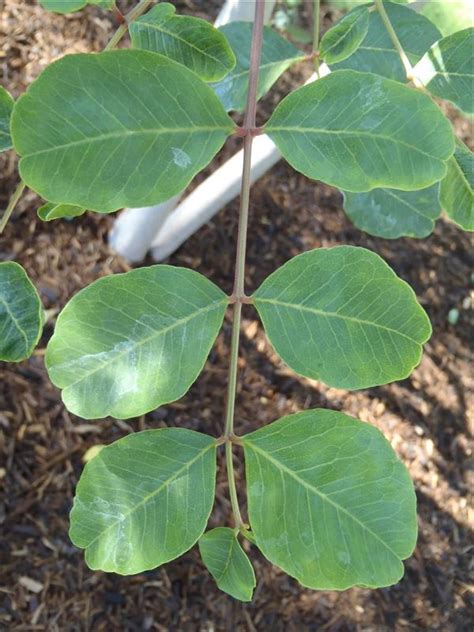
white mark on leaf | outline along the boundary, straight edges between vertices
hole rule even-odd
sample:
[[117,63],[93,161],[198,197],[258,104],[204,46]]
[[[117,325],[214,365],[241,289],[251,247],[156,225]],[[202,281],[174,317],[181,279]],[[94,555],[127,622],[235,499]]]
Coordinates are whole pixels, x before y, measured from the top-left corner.
[[189,155],[181,149],[173,147],[171,149],[173,156],[173,161],[177,166],[181,168],[185,168],[191,165],[191,159]]

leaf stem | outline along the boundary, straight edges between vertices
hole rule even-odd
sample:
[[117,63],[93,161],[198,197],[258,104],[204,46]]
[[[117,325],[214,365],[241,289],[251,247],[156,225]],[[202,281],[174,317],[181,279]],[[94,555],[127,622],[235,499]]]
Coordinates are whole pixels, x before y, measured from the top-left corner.
[[142,0],[123,17],[124,21],[118,28],[108,43],[104,48],[104,51],[114,49],[128,31],[129,24],[142,15],[155,0]]
[[0,221],[0,235],[3,232],[14,210],[26,187],[26,184],[21,180],[14,192],[10,198],[8,205]]
[[397,51],[406,73],[407,80],[413,82],[414,85],[419,88],[424,88],[424,87],[414,74],[413,68],[404,49],[403,48],[399,39],[386,11],[383,0],[375,0],[375,6],[394,46]]
[[313,40],[314,62],[316,73],[319,80],[320,77],[320,64],[319,49],[320,27],[320,0],[314,0],[313,5]]
[[247,100],[243,129],[247,131],[244,137],[242,182],[241,189],[234,286],[233,293],[234,298],[231,348],[229,370],[225,426],[227,474],[232,508],[236,525],[239,529],[243,524],[239,508],[234,475],[232,456],[232,444],[231,439],[234,434],[235,403],[237,384],[240,332],[242,302],[246,299],[244,291],[245,279],[245,265],[250,192],[251,159],[253,136],[249,131],[256,127],[256,111],[258,83],[263,35],[265,0],[256,0],[252,39]]

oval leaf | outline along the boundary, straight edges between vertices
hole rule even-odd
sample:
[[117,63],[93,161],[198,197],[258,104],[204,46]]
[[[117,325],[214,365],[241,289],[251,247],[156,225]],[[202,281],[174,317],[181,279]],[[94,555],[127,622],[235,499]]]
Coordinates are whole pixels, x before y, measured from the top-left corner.
[[[213,89],[227,111],[241,111],[245,110],[249,78],[250,54],[252,35],[252,22],[232,22],[220,28],[221,33],[226,37],[236,57],[236,64],[232,71],[221,81],[212,85]],[[304,54],[270,28],[265,26],[264,30],[257,96],[258,99],[268,92],[277,79],[294,63],[304,58]]]
[[256,582],[255,575],[250,561],[240,545],[233,529],[227,528],[216,528],[202,535],[199,541],[199,547],[202,559],[207,568],[216,581],[218,587],[224,592],[241,601],[251,601]]
[[459,141],[453,156],[448,162],[448,170],[446,175],[441,184],[440,199],[445,211],[452,221],[453,221],[465,230],[474,231],[474,155],[464,144]]
[[100,212],[110,212],[126,206],[135,207],[146,206],[168,199],[185,188],[195,175],[210,162],[234,127],[212,90],[190,71],[181,65],[162,56],[145,51],[120,50],[97,54],[67,56],[49,66],[17,102],[12,116],[12,134],[15,148],[22,157],[20,171],[27,185],[51,202],[72,204]]
[[321,41],[320,50],[320,57],[328,64],[334,63],[345,59],[355,52],[365,38],[368,30],[370,14],[367,7],[360,7],[346,15],[334,26],[325,33]]
[[130,575],[152,569],[181,555],[192,547],[204,531],[214,502],[216,462],[216,444],[212,437],[186,429],[165,428],[132,434],[102,449],[85,467],[77,487],[71,516],[70,538],[76,546],[85,550],[86,562],[91,569]]
[[204,20],[187,16],[176,16],[174,5],[167,3],[160,3],[149,12],[131,23],[129,28],[133,47],[162,54],[184,65],[206,81],[217,81],[225,77],[235,65],[236,61],[235,56],[226,39],[220,31]]
[[310,177],[355,193],[381,187],[414,190],[433,184],[446,174],[445,162],[454,151],[454,139],[450,123],[428,96],[395,82],[372,74],[349,71],[338,71],[293,92],[278,105],[264,130],[276,144],[287,161],[298,171]]
[[43,323],[43,314],[41,302],[38,293],[22,267],[14,262],[1,262],[0,267],[0,360],[10,362],[18,362],[30,356],[37,344],[41,335]]
[[[342,69],[350,69],[374,73],[404,83],[408,80],[399,55],[392,42],[389,34],[377,10],[370,13],[367,35],[361,44],[351,56],[341,62],[331,65],[331,70]],[[384,1],[385,8],[396,33],[412,65],[416,64],[430,47],[435,42],[442,36],[440,32],[428,18],[405,6]]]
[[450,101],[463,111],[467,113],[474,113],[474,28],[468,28],[451,35],[436,42],[415,67],[414,73],[422,82],[432,94]]
[[39,0],[40,5],[47,10],[52,12],[64,14],[79,11],[87,5],[96,5],[105,9],[111,10],[115,4],[115,0]]
[[10,149],[12,146],[12,141],[10,133],[10,122],[12,111],[13,111],[14,101],[10,94],[2,87],[0,85],[0,152]]
[[417,538],[416,497],[408,472],[380,431],[369,425],[337,412],[326,410],[311,410],[286,417],[242,438],[245,452],[249,518],[259,548],[266,557],[306,587],[325,590],[343,590],[355,585],[376,588],[395,584],[403,575],[403,560],[412,554]]
[[228,298],[221,290],[203,276],[191,270],[163,265],[157,265],[99,279],[78,293],[65,307],[58,318],[54,334],[48,345],[46,356],[46,364],[51,381],[62,390],[62,398],[68,410],[86,419],[100,418],[108,415],[122,419],[141,415],[163,404],[179,399],[189,388],[201,371],[222,324]]
[[358,228],[372,235],[389,239],[394,239],[404,236],[419,238],[426,237],[434,230],[435,220],[439,218],[441,211],[439,199],[439,183],[427,188],[416,191],[405,192],[392,189],[377,189],[364,193],[344,193],[344,209],[346,213]]
[[384,384],[407,377],[421,360],[422,346],[430,337],[431,329],[427,315],[417,302],[413,290],[397,276],[379,256],[363,248],[341,246],[313,250],[295,257],[267,278],[254,295],[254,304],[261,317],[267,334],[275,350],[292,369],[303,376],[320,380],[337,388],[358,389]]
[[83,215],[86,211],[86,209],[75,205],[62,204],[46,203],[37,210],[38,217],[43,221],[50,221],[61,218],[70,218]]

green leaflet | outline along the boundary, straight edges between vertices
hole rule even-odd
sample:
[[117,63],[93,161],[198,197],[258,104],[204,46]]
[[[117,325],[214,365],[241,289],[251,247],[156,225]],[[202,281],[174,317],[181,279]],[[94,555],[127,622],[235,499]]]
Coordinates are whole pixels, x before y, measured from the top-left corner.
[[[349,69],[370,72],[404,83],[406,82],[406,74],[399,56],[377,11],[371,11],[367,35],[361,44],[351,56],[339,63],[330,65],[332,70],[341,69]],[[418,62],[433,43],[441,37],[440,31],[431,23],[429,19],[408,7],[388,2],[384,2],[387,13],[401,43],[412,65]]]
[[86,211],[86,209],[78,206],[65,204],[46,203],[37,210],[38,217],[43,221],[51,221],[55,219],[76,217],[83,215]]
[[343,590],[355,585],[373,588],[393,585],[403,576],[403,560],[412,554],[417,538],[416,498],[409,474],[379,430],[338,412],[319,409],[290,415],[242,438],[245,454],[249,519],[259,548],[266,557],[306,587],[325,590]]
[[105,9],[112,9],[115,4],[115,0],[39,0],[39,4],[49,11],[59,13],[71,13],[80,10],[89,4],[92,5],[97,5]]
[[407,377],[420,362],[423,344],[430,338],[431,330],[429,319],[416,300],[413,290],[397,276],[378,255],[365,249],[349,246],[321,248],[296,256],[268,277],[254,294],[254,304],[262,320],[269,339],[276,351],[293,370],[304,376],[322,381],[337,388],[358,389],[384,384]]
[[1,262],[0,267],[0,361],[18,362],[27,358],[31,355],[38,342],[41,335],[43,323],[43,313],[40,298],[35,288],[22,267],[14,262]]
[[10,134],[10,121],[14,103],[13,99],[9,93],[4,88],[0,86],[0,152],[10,149],[12,146],[12,142]]
[[358,228],[372,235],[389,239],[394,239],[404,236],[419,238],[426,237],[434,230],[435,220],[439,218],[441,211],[439,199],[439,182],[429,187],[416,191],[400,191],[392,189],[377,189],[364,193],[344,193],[344,209],[346,213]]
[[[236,57],[236,64],[232,71],[221,81],[211,86],[227,111],[243,111],[245,107],[248,89],[252,24],[248,22],[233,22],[223,26],[219,30],[227,39]],[[276,81],[291,65],[305,57],[304,53],[296,48],[270,28],[265,27],[264,31],[257,98],[260,98],[267,93]]]
[[100,212],[110,212],[126,206],[134,207],[150,205],[168,199],[185,188],[195,175],[210,162],[235,127],[212,90],[184,66],[157,54],[138,50],[118,50],[105,53],[67,56],[49,66],[16,103],[12,118],[12,135],[15,148],[21,157],[20,172],[27,185],[51,202],[72,204]]
[[468,28],[451,35],[435,43],[414,68],[414,73],[422,82],[432,94],[450,101],[463,111],[467,113],[474,113],[474,28]]
[[130,575],[152,569],[181,555],[192,547],[204,531],[214,502],[216,462],[216,446],[213,437],[185,429],[177,428],[165,428],[157,430],[148,430],[130,435],[102,449],[85,467],[77,487],[71,516],[70,538],[75,545],[86,550],[86,562],[91,569]]
[[51,381],[62,390],[62,398],[68,410],[86,419],[102,418],[108,415],[122,419],[141,415],[163,404],[179,399],[189,388],[201,371],[222,324],[227,302],[225,294],[209,280],[192,270],[163,265],[157,265],[99,279],[73,297],[58,317],[55,332],[48,345],[46,356],[46,365]]
[[251,601],[256,582],[255,575],[250,561],[240,545],[233,529],[227,528],[216,528],[202,535],[199,541],[199,547],[202,559],[220,589],[240,601]]
[[165,2],[156,6],[150,11],[131,23],[129,28],[133,47],[162,54],[184,65],[206,81],[217,81],[225,77],[234,66],[236,62],[234,54],[224,35],[205,20],[187,16],[177,16],[173,5]]
[[334,26],[325,33],[321,41],[320,48],[320,57],[328,64],[334,63],[344,60],[356,51],[367,34],[370,14],[367,7],[359,7],[345,16]]
[[454,138],[450,123],[428,96],[396,82],[372,74],[345,70],[332,73],[316,82],[298,89],[282,100],[263,129],[276,144],[287,161],[298,171],[311,178],[320,180],[348,191],[360,192],[382,187],[410,190],[424,188],[440,180],[446,173],[445,162],[454,151]]
[[446,175],[441,183],[440,198],[442,205],[449,218],[465,230],[474,231],[474,154],[460,141],[458,141],[453,157],[448,162],[448,170]]

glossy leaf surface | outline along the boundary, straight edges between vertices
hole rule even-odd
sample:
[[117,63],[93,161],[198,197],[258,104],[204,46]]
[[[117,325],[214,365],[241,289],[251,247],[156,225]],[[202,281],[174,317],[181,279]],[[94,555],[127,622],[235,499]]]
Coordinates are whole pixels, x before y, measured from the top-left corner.
[[415,74],[432,94],[452,102],[465,113],[474,113],[474,28],[468,28],[451,35],[435,43],[413,70]]
[[11,115],[13,110],[14,102],[11,96],[4,88],[0,86],[0,152],[10,149],[12,146],[12,142],[10,132],[10,123]]
[[185,188],[197,172],[209,163],[234,127],[212,90],[184,66],[157,54],[138,50],[117,50],[99,54],[75,55],[67,56],[50,65],[15,104],[12,120],[12,134],[15,148],[21,157],[20,172],[27,185],[51,202],[72,204],[100,212],[110,212],[126,206],[134,207],[145,206],[168,199]]
[[442,206],[449,217],[457,224],[464,229],[470,231],[474,231],[474,155],[463,143],[459,142],[456,146],[455,153],[448,163],[448,169],[446,177],[442,180],[440,196]]
[[254,304],[261,317],[267,334],[275,350],[292,369],[303,376],[320,380],[337,388],[358,389],[387,383],[407,377],[420,361],[423,345],[432,333],[428,317],[416,300],[413,290],[397,276],[379,256],[366,249],[348,246],[312,250],[296,256],[268,277],[254,294]]
[[393,189],[374,189],[370,192],[360,193],[344,193],[344,209],[346,213],[358,228],[372,235],[389,239],[394,239],[404,236],[420,238],[428,236],[433,231],[436,219],[440,217],[441,209],[439,198],[439,183],[417,191],[401,191]]
[[346,15],[335,25],[326,32],[321,40],[320,49],[320,57],[328,64],[334,63],[345,59],[355,52],[365,38],[368,30],[370,14],[367,7],[360,7]]
[[43,221],[50,221],[61,218],[69,218],[81,216],[86,212],[86,209],[74,205],[62,204],[46,203],[37,210],[38,217]]
[[37,292],[23,268],[15,262],[1,262],[0,267],[0,360],[10,362],[18,362],[30,356],[37,344],[42,331],[43,315],[41,302]]
[[99,279],[75,295],[59,315],[54,334],[47,348],[46,363],[51,381],[62,390],[62,398],[68,410],[86,419],[99,418],[109,415],[118,418],[127,418],[141,415],[163,404],[179,399],[188,389],[200,373],[222,324],[228,299],[219,288],[200,274],[191,270],[163,265],[157,265]]
[[199,547],[202,559],[220,589],[240,601],[251,601],[256,582],[255,575],[251,563],[241,546],[233,529],[220,527],[213,529],[202,536],[199,541]]
[[372,74],[340,70],[295,91],[281,101],[264,129],[280,150],[286,160],[297,170],[307,176],[353,192],[360,192],[382,187],[412,190],[426,187],[440,180],[446,173],[445,162],[454,151],[454,139],[450,124],[439,109],[428,96],[398,83]]
[[175,7],[171,4],[165,2],[156,6],[150,11],[131,23],[129,28],[133,47],[162,54],[184,65],[206,81],[217,81],[223,78],[235,65],[236,60],[231,48],[225,37],[220,31],[204,20],[193,17],[175,15]]
[[129,435],[102,449],[85,467],[77,487],[71,516],[70,538],[75,545],[85,550],[86,562],[91,569],[117,573],[123,575],[135,574],[154,568],[181,555],[192,547],[204,531],[214,502],[216,462],[215,440],[210,436],[180,428],[166,428],[157,430],[149,430]]
[[[330,65],[332,70],[341,69],[350,69],[374,73],[403,83],[407,81],[406,74],[398,53],[394,47],[386,28],[381,19],[379,13],[375,10],[370,13],[369,24],[367,34],[362,43],[351,56],[339,63]],[[430,47],[435,42],[441,37],[440,31],[433,25],[429,19],[406,6],[385,2],[384,4],[391,23],[412,65],[416,64]]]
[[[252,31],[252,22],[234,22],[223,26],[219,29],[226,37],[235,55],[237,62],[232,71],[221,81],[211,85],[227,111],[243,111],[245,107],[248,88]],[[257,98],[260,98],[269,91],[272,86],[284,71],[297,61],[304,58],[304,53],[293,46],[269,27],[265,27],[264,32]]]
[[416,499],[413,486],[408,473],[381,432],[374,427],[338,412],[319,409],[291,415],[243,437],[246,466],[249,519],[259,548],[266,557],[306,587],[327,590],[341,590],[358,585],[374,588],[395,584],[403,575],[403,560],[413,552],[417,536]]

